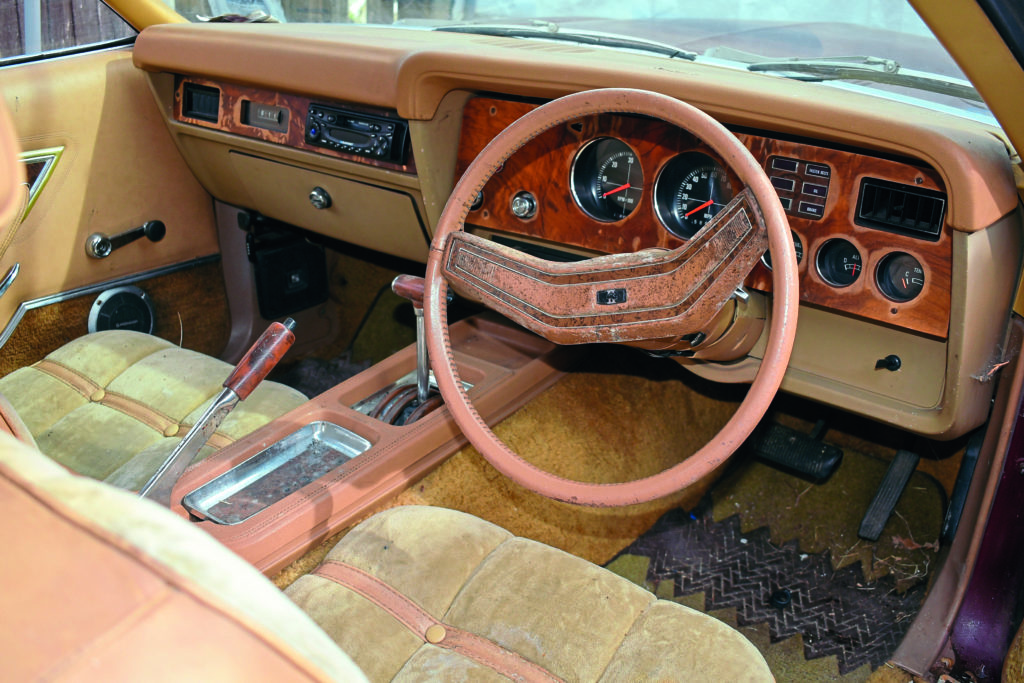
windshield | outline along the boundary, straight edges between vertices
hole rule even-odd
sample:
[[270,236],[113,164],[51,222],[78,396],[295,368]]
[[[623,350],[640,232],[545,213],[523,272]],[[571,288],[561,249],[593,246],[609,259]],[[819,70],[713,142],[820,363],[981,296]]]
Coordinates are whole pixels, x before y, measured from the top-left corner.
[[[414,28],[490,33],[530,39],[580,40],[614,49],[648,49],[669,58],[682,57],[708,63],[870,92],[992,122],[990,112],[973,92],[959,68],[905,0],[851,0],[844,2],[817,0],[632,0],[393,0],[297,0],[165,0],[193,22],[225,15],[291,22],[315,22],[399,25]],[[786,65],[785,60],[811,61],[811,64]]]

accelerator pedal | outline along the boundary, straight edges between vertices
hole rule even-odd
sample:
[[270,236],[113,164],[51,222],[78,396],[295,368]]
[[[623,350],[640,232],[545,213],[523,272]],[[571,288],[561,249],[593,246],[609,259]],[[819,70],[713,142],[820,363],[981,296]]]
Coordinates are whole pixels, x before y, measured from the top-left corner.
[[917,454],[900,449],[893,460],[861,523],[858,535],[862,538],[873,542],[877,541],[894,510],[904,490],[920,459]]
[[808,479],[816,483],[821,483],[828,479],[841,463],[843,452],[838,447],[825,443],[821,439],[826,428],[823,421],[819,421],[809,435],[778,424],[772,424],[766,428],[752,445],[756,456],[766,463]]

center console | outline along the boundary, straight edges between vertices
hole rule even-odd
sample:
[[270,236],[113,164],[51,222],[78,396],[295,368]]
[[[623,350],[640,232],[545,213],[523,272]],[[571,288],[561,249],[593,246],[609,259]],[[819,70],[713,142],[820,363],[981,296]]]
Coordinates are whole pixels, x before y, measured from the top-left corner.
[[[268,575],[272,575],[327,536],[350,525],[423,476],[466,443],[446,409],[437,410],[406,426],[394,426],[366,415],[368,403],[415,370],[415,348],[410,346],[220,451],[186,471],[173,490],[174,511],[191,517],[195,523]],[[566,372],[565,350],[497,318],[485,315],[461,321],[451,326],[451,341],[459,372],[480,414],[492,426],[557,381]]]

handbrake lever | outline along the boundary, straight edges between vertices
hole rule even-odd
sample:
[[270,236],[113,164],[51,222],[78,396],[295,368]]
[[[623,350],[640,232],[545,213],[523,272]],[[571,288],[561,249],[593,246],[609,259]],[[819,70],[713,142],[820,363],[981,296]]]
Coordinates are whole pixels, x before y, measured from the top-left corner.
[[223,385],[223,389],[140,491],[139,495],[169,507],[172,489],[185,470],[231,410],[242,400],[246,399],[283,357],[294,341],[295,321],[289,318],[282,322],[273,322],[239,362]]

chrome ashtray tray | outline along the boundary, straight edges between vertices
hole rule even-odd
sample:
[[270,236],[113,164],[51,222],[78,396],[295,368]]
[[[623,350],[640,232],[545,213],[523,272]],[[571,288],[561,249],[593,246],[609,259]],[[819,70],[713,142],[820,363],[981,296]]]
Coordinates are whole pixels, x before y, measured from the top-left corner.
[[231,525],[240,523],[369,449],[371,445],[368,440],[331,422],[314,422],[291,434],[186,495],[181,503],[189,512],[199,518],[225,525]]

